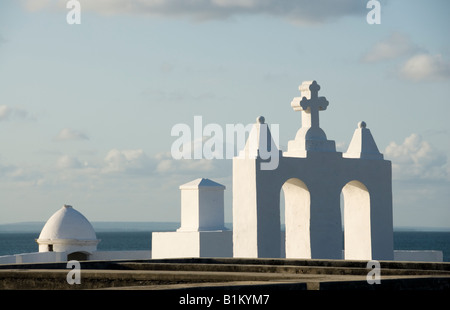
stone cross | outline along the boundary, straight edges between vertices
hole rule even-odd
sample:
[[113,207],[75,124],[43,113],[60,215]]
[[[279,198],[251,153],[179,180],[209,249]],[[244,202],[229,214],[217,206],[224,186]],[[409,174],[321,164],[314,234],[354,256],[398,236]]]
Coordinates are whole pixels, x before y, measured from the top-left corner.
[[302,127],[307,128],[313,127],[318,128],[319,126],[319,111],[326,110],[329,103],[325,97],[319,97],[318,92],[320,88],[316,81],[305,81],[298,87],[301,92],[301,97],[296,97],[292,100],[291,105],[295,111],[302,111]]

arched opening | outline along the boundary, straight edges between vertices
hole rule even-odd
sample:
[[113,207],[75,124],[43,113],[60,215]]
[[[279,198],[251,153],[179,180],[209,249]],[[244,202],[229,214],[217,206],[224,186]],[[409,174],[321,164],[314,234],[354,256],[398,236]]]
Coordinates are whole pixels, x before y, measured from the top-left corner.
[[310,229],[310,194],[308,189],[304,182],[296,178],[291,178],[283,184],[282,188],[284,195],[285,217],[284,216],[285,228],[285,258],[311,258]]
[[68,254],[67,258],[69,262],[70,260],[83,261],[88,260],[88,256],[89,254],[85,252],[75,252]]
[[344,251],[344,259],[368,260],[372,259],[371,245],[370,196],[369,191],[365,185],[359,181],[353,180],[345,185],[342,190],[343,202]]

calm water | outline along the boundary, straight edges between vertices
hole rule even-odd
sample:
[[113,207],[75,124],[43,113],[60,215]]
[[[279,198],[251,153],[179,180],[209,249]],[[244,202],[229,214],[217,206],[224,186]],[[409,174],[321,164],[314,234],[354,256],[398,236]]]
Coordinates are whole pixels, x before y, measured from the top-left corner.
[[[98,251],[134,250],[144,250],[151,249],[151,232],[99,232],[95,234],[101,241],[97,247]],[[38,246],[35,241],[38,237],[40,233],[8,233],[0,233],[0,255],[6,255],[23,253],[36,252],[38,251]]]
[[[444,261],[450,262],[450,232],[402,232],[394,232],[394,248],[397,250],[438,250],[443,251]],[[102,240],[98,246],[98,250],[102,251],[117,250],[142,250],[151,249],[151,232],[98,232],[96,237]],[[5,255],[34,252],[38,252],[38,247],[35,240],[40,233],[0,233],[0,256]]]
[[445,262],[450,262],[450,232],[394,232],[394,249],[399,250],[439,250],[443,252],[443,258]]

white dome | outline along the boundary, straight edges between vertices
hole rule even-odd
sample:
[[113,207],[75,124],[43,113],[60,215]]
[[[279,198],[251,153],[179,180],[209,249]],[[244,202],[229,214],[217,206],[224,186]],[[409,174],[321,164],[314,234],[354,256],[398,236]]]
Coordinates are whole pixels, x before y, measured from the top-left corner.
[[97,240],[96,234],[90,222],[79,212],[68,205],[65,205],[51,216],[44,226],[39,236],[39,240],[73,239],[78,240]]

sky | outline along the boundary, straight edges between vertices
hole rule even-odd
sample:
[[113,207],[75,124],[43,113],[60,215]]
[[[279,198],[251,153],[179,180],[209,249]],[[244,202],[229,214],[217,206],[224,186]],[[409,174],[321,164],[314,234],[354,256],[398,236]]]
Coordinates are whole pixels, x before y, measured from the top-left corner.
[[303,81],[315,80],[322,86],[319,94],[329,101],[328,109],[320,113],[320,124],[330,140],[334,140],[339,151],[345,152],[359,121],[365,121],[385,159],[393,162],[394,227],[443,228],[450,229],[450,143],[448,126],[450,86],[450,39],[448,35],[450,4],[447,0],[379,1],[381,9],[381,24],[368,24],[366,17],[370,11],[365,0],[319,1],[293,0],[158,0],[81,1],[80,24],[68,24],[67,15],[72,11],[65,0],[2,0],[0,4],[0,224],[30,221],[45,221],[64,204],[70,204],[92,221],[158,221],[175,222],[180,220],[180,185],[200,177],[208,178],[225,185],[225,221],[232,222],[231,159],[174,160],[169,152],[176,138],[170,134],[176,123],[193,127],[194,116],[201,116],[204,124],[251,124],[262,114],[268,124],[279,124],[279,146],[284,150],[301,125],[300,113],[292,110],[289,102],[300,94],[298,87]]

